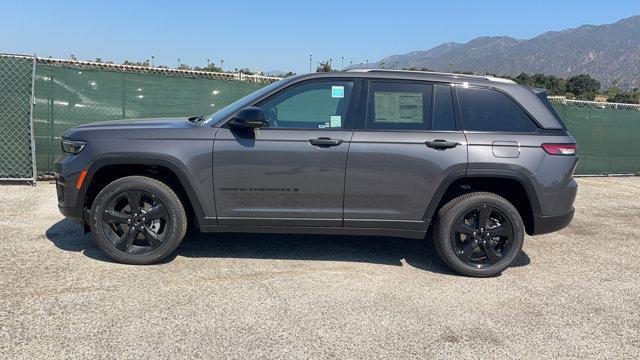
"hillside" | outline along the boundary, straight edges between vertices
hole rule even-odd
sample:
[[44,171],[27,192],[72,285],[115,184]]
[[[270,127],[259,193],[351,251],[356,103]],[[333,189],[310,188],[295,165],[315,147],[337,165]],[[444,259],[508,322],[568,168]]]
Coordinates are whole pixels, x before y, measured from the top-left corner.
[[464,44],[449,42],[428,50],[416,51],[407,54],[390,56],[368,66],[370,67],[419,68],[425,67],[437,71],[471,71],[475,73],[489,73],[514,76],[522,72],[533,73],[541,73],[565,77],[586,73],[597,79],[605,86],[610,85],[615,79],[623,89],[640,86],[640,16],[634,16],[611,24],[597,26],[587,25],[561,31],[550,31],[528,40],[516,39],[507,36],[485,37],[478,37]]

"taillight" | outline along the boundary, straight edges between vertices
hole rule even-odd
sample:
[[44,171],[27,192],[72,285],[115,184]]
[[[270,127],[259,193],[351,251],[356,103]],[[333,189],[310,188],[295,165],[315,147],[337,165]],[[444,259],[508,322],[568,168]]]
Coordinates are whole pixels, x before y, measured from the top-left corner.
[[543,144],[542,147],[548,154],[553,155],[576,155],[578,146],[575,144]]

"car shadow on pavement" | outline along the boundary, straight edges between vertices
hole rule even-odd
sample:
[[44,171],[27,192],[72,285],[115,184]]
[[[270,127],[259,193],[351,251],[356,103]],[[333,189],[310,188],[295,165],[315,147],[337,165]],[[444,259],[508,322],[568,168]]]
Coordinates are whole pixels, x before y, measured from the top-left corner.
[[[357,262],[401,266],[406,264],[416,268],[432,272],[455,275],[439,258],[430,239],[420,240],[390,237],[322,235],[274,234],[231,233],[219,234],[209,234],[191,230],[174,254],[164,262],[170,262],[177,256],[197,258],[235,258],[258,259],[331,261]],[[65,218],[51,226],[46,232],[46,236],[58,249],[74,252],[79,252],[88,257],[96,260],[112,262],[95,244],[90,234],[84,234],[81,226]],[[512,266],[526,266],[531,261],[525,252],[521,252]]]

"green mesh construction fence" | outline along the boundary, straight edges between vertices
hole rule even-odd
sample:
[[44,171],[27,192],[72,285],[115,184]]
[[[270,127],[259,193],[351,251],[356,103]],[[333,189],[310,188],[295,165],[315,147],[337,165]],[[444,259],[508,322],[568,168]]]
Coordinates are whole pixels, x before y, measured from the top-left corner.
[[[52,172],[54,159],[60,154],[60,138],[67,129],[85,123],[126,118],[183,117],[212,113],[241,97],[277,79],[257,76],[252,77],[233,73],[208,73],[170,69],[163,69],[38,58],[36,63],[33,111],[37,172],[40,175]],[[640,173],[640,106],[551,99],[552,103],[579,144],[580,160],[576,174],[599,174]],[[31,149],[29,129],[30,81],[27,63],[0,53],[0,91],[0,119],[2,123],[0,134],[0,145],[6,146],[0,153],[0,173],[12,178],[30,176],[33,172],[29,156]]]
[[264,84],[256,82],[210,78],[179,73],[169,74],[143,73],[123,71],[116,71],[80,66],[40,64],[36,68],[34,119],[37,168],[39,174],[45,174],[53,171],[53,162],[60,153],[60,137],[69,128],[86,123],[117,119],[171,117],[184,117],[210,114],[243,96],[260,88]]
[[0,54],[0,180],[35,180],[33,161],[33,151],[31,121],[32,110],[31,103],[33,88],[32,82],[35,57],[19,56],[11,56]]
[[622,106],[593,102],[565,101],[564,104],[553,102],[554,107],[563,120],[569,131],[576,139],[579,145],[579,161],[576,170],[576,174],[590,175],[597,174],[640,174],[640,106]]

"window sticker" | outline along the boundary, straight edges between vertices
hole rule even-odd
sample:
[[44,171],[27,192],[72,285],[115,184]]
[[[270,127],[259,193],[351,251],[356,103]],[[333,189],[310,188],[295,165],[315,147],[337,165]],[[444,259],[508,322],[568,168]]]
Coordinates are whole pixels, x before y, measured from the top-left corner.
[[344,98],[344,86],[332,86],[331,90],[331,94],[332,98]]
[[330,116],[330,127],[334,128],[338,128],[342,126],[341,116],[337,115],[339,116]]
[[324,129],[326,127],[325,124],[320,124],[319,123],[318,128]]

